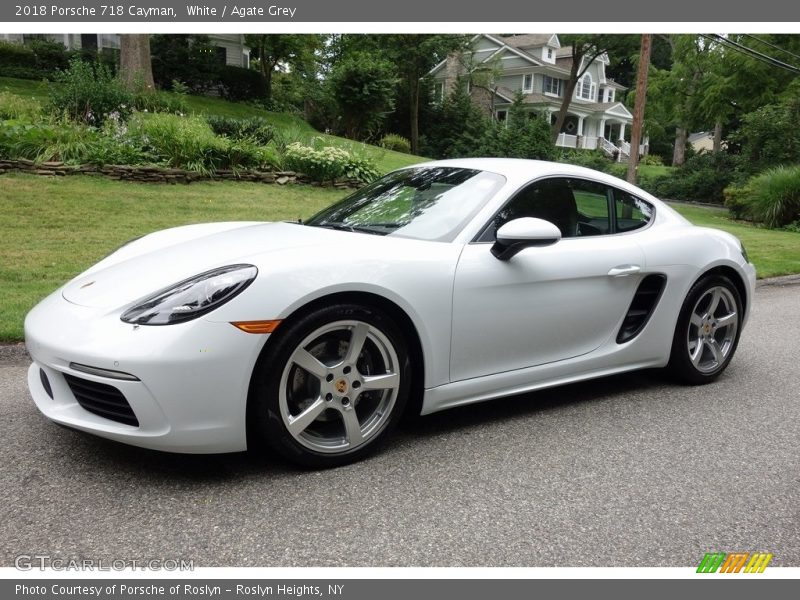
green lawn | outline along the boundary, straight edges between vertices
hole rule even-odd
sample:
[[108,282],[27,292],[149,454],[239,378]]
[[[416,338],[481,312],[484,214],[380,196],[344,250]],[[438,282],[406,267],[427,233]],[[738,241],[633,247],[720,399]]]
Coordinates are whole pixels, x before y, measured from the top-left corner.
[[[324,144],[338,146],[354,152],[364,154],[374,160],[379,170],[383,173],[427,160],[418,156],[387,150],[376,146],[318,132],[298,115],[268,111],[251,104],[230,102],[220,98],[213,97],[186,95],[185,99],[192,113],[223,116],[238,118],[261,117],[267,120],[279,130],[290,133],[290,138],[309,143],[316,138],[322,139]],[[42,102],[47,102],[47,86],[56,84],[40,81],[0,77],[0,91],[6,91],[23,96],[35,98]]]
[[[234,220],[284,220],[306,218],[342,197],[346,192],[334,189],[299,185],[285,186],[230,182],[204,182],[175,186],[119,182],[96,176],[77,176],[50,178],[18,174],[0,175],[0,342],[21,340],[23,316],[37,301],[92,264],[130,239],[155,230],[189,223]],[[687,205],[675,205],[676,209],[696,224],[727,230],[742,239],[761,277],[800,272],[800,233],[771,231],[728,219],[726,210]]]
[[158,229],[190,223],[235,220],[288,220],[308,217],[342,197],[346,192],[329,188],[296,185],[284,186],[245,183],[202,182],[175,186],[129,183],[91,176],[76,176],[55,179],[26,175],[1,175],[0,180],[0,323],[0,341],[21,340],[23,316],[37,301],[130,239]]

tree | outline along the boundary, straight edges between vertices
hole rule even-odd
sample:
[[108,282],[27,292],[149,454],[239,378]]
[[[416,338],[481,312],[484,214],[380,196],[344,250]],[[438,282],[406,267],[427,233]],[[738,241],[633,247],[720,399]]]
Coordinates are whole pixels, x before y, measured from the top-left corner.
[[555,148],[550,139],[550,126],[545,116],[526,109],[521,92],[518,92],[508,112],[507,121],[501,122],[493,121],[488,132],[485,136],[479,152],[484,156],[490,156],[546,160],[552,160],[555,155]]
[[142,86],[145,91],[154,91],[155,87],[153,77],[150,48],[149,34],[120,34],[120,76],[123,83],[129,90],[134,90]]
[[650,59],[652,34],[642,34],[636,86],[636,94],[631,135],[631,152],[627,172],[627,182],[636,183],[636,171],[639,160],[639,150],[643,123]]
[[397,81],[395,67],[390,61],[361,52],[355,52],[348,55],[334,65],[329,78],[330,89],[340,109],[346,135],[353,139],[362,139],[370,133],[374,133],[388,112],[394,108],[395,88]]
[[265,100],[270,101],[272,97],[272,82],[275,71],[281,68],[291,69],[297,71],[316,71],[317,53],[321,49],[324,40],[323,36],[312,34],[254,34],[245,36],[245,41],[251,48],[257,59],[258,67],[266,82],[266,91]]
[[552,141],[555,142],[566,120],[571,101],[578,81],[588,69],[592,62],[607,53],[625,53],[629,51],[634,40],[639,39],[635,36],[599,34],[595,35],[574,35],[562,36],[562,42],[566,45],[571,45],[572,50],[569,76],[566,82],[562,102],[551,132]]

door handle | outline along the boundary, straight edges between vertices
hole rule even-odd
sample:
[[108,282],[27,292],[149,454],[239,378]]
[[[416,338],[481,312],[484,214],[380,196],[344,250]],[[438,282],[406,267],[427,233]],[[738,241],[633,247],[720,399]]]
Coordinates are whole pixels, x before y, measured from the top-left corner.
[[627,264],[629,265],[620,265],[613,268],[608,271],[608,276],[615,277],[620,277],[632,275],[637,273],[641,271],[641,267],[638,265]]

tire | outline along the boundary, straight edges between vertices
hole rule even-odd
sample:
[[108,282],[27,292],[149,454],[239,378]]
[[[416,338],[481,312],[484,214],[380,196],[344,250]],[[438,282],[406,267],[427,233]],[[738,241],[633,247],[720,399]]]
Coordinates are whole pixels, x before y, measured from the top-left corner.
[[394,322],[387,315],[375,308],[353,304],[339,304],[317,309],[275,332],[279,336],[259,361],[254,374],[248,411],[248,441],[265,443],[289,461],[306,467],[329,468],[358,461],[377,449],[400,420],[408,399],[412,375],[407,343]]
[[700,385],[712,382],[726,369],[736,351],[742,327],[743,310],[741,296],[729,278],[721,275],[706,275],[696,282],[690,290],[680,311],[675,330],[668,369],[677,380],[690,385]]

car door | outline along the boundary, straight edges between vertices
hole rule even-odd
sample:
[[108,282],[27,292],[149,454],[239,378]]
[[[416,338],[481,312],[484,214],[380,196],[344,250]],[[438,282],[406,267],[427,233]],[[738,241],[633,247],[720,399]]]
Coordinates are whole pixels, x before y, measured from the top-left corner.
[[[575,178],[551,178],[535,182],[520,190],[498,213],[475,242],[465,247],[458,264],[454,282],[451,380],[456,381],[559,361],[589,353],[614,336],[630,304],[644,268],[644,254],[637,242],[637,233],[615,233],[614,191],[603,184]],[[562,239],[551,246],[526,248],[507,261],[497,260],[490,251],[496,230],[504,223],[520,217],[537,217],[553,222],[561,231]]]

